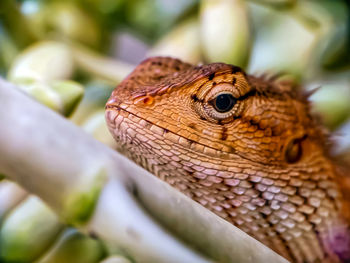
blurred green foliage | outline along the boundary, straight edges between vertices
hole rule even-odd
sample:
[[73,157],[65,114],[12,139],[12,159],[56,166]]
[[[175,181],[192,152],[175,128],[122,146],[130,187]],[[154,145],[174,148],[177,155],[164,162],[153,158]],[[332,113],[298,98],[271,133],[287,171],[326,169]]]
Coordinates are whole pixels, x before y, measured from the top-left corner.
[[[216,62],[232,63],[242,67],[252,74],[284,72],[300,83],[306,91],[320,86],[311,98],[313,109],[330,129],[335,130],[341,126],[349,128],[341,130],[350,134],[350,99],[350,0],[129,0],[0,0],[0,75],[15,83],[34,98],[62,114],[103,143],[114,148],[114,141],[108,133],[103,114],[104,105],[114,86],[126,76],[135,65],[147,56],[162,55],[177,57],[194,64]],[[38,262],[98,262],[106,255],[101,243],[67,228],[63,234],[56,238],[58,230],[64,228],[39,200],[31,201],[25,200],[14,209],[0,215],[0,238],[3,242],[0,246],[2,260],[16,258],[17,254],[27,256],[19,259],[24,262],[29,262],[40,255],[55,239],[55,243]],[[53,221],[51,230],[38,231],[36,225]],[[27,250],[32,236],[37,236],[41,241],[37,247]],[[33,220],[26,225],[24,214],[31,216]],[[48,222],[41,218],[41,213],[51,218]]]

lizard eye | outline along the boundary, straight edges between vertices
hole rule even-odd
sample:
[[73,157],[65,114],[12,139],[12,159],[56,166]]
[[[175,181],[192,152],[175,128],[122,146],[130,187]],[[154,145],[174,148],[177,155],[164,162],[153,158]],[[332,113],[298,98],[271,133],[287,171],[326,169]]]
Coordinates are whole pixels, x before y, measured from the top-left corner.
[[226,123],[231,121],[242,112],[245,102],[239,99],[240,95],[239,91],[236,87],[231,84],[227,83],[221,83],[214,86],[215,87],[209,86],[208,88],[198,92],[199,96],[195,96],[194,105],[196,111],[202,118],[206,119],[215,123],[219,122]]
[[237,101],[237,99],[233,97],[233,95],[229,93],[222,93],[218,95],[212,100],[208,102],[213,106],[215,110],[221,113],[224,113],[230,111],[235,105]]

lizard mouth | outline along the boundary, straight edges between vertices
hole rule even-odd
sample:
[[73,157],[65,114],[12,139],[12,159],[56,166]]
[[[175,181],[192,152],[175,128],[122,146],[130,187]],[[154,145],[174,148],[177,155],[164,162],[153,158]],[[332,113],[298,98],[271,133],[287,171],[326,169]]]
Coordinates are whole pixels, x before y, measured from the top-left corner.
[[[158,137],[163,140],[165,138],[172,141],[173,144],[178,144],[188,148],[189,146],[194,145],[200,145],[201,147],[205,147],[217,152],[225,153],[230,154],[238,154],[234,151],[228,152],[219,150],[202,143],[189,139],[183,136],[179,135],[148,120],[141,117],[136,114],[126,110],[116,105],[106,105],[106,118],[108,126],[114,136],[116,132],[120,135],[123,132],[121,127],[121,123],[129,122],[129,124],[133,124],[138,123],[139,125],[138,129],[141,129],[151,131],[152,134]],[[118,116],[123,116],[123,120],[119,122],[117,120]],[[176,140],[172,140],[176,135]],[[167,134],[172,134],[169,136],[165,135]],[[127,133],[127,131],[124,132]]]

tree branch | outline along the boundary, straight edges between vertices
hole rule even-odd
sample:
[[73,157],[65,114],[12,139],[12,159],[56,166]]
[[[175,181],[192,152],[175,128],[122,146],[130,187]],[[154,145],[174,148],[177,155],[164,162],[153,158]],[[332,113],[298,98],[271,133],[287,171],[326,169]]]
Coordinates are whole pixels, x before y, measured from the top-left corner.
[[113,150],[98,142],[85,133],[81,129],[47,108],[35,102],[10,84],[0,79],[0,157],[0,172],[41,198],[59,214],[66,222],[75,224],[83,231],[92,232],[103,240],[111,242],[133,257],[138,262],[209,262],[213,261],[228,262],[288,262],[262,244],[150,174]]

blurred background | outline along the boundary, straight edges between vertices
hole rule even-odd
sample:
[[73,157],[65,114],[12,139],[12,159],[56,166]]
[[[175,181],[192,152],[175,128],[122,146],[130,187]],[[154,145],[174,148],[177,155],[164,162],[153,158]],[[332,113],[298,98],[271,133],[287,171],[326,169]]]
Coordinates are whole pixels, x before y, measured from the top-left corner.
[[[224,62],[240,66],[252,74],[264,74],[284,73],[291,77],[307,91],[317,89],[310,98],[313,110],[333,134],[334,147],[332,153],[343,160],[350,160],[350,1],[344,0],[143,0],[0,0],[0,75],[37,100],[66,117],[106,145],[114,148],[114,142],[107,129],[104,119],[104,105],[114,87],[144,58],[157,55],[172,56],[194,64]],[[97,240],[79,233],[74,229],[61,224],[55,214],[38,199],[0,175],[0,262],[132,262],[132,258],[119,257],[120,252]]]

